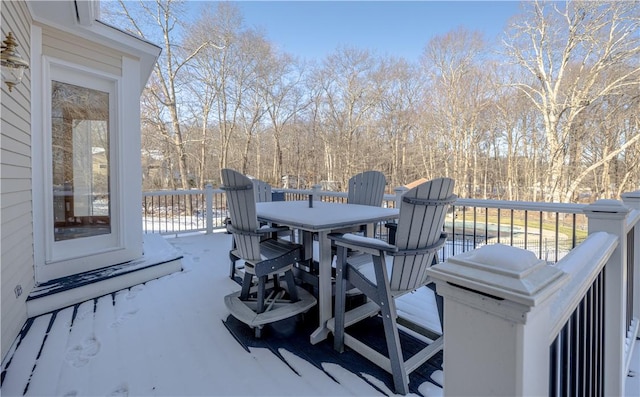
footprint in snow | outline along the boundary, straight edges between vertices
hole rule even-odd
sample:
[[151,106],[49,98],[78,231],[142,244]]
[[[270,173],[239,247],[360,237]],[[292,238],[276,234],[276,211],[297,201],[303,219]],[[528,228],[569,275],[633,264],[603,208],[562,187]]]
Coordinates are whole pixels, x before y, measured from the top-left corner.
[[100,342],[94,337],[89,337],[81,344],[77,345],[73,347],[68,350],[65,357],[67,362],[71,365],[75,367],[81,367],[87,364],[90,360],[92,358],[98,354],[100,350]]
[[117,320],[113,322],[110,326],[111,328],[115,328],[119,326],[137,313],[139,309],[135,309],[130,311],[126,312],[119,316]]
[[130,288],[126,298],[128,300],[134,299],[137,295],[137,294],[145,289],[144,285],[137,285],[135,286]]
[[123,384],[109,394],[109,396],[118,397],[126,397],[129,395],[129,391],[128,386],[127,384]]
[[66,326],[72,327],[73,321],[82,320],[93,314],[93,311],[89,310],[86,310],[76,313],[74,320],[70,320],[65,322]]
[[86,311],[79,312],[76,316],[77,319],[84,319],[91,315],[93,315],[93,311],[89,310],[84,310]]

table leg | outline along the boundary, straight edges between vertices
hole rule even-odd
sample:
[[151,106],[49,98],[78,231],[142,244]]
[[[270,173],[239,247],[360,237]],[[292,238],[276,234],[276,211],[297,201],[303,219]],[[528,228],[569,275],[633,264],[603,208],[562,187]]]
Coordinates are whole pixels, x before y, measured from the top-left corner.
[[304,261],[313,261],[313,237],[312,233],[298,228],[298,240],[297,242],[303,245],[305,252],[305,256]]
[[326,323],[332,316],[332,288],[331,267],[332,263],[331,246],[331,241],[327,236],[329,232],[325,231],[318,232],[319,250],[318,300],[319,322],[319,326],[312,334],[309,341],[314,344],[326,339],[329,333]]
[[365,235],[368,237],[375,237],[375,224],[371,223],[370,224],[366,224],[366,228]]

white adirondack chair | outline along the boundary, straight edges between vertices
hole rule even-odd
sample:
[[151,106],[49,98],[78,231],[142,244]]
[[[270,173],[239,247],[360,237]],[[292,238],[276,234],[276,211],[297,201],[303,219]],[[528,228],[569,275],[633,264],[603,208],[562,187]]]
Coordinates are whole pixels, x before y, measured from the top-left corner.
[[[367,205],[381,207],[384,196],[384,192],[386,185],[386,178],[382,172],[370,170],[362,172],[351,177],[348,183],[348,190],[347,203],[352,204]],[[360,225],[362,226],[335,231],[341,233],[354,232],[362,232],[366,234],[366,225]]]
[[257,202],[268,202],[272,201],[272,188],[270,184],[261,180],[257,179],[251,179],[254,187],[254,194]]
[[[335,317],[329,321],[328,326],[334,333],[334,348],[342,353],[346,345],[392,374],[396,392],[403,394],[408,393],[409,374],[443,348],[443,336],[440,337],[407,360],[403,358],[398,331],[395,298],[427,285],[430,281],[425,272],[436,260],[437,251],[445,244],[447,234],[443,232],[443,225],[448,206],[457,198],[453,194],[454,180],[447,178],[439,178],[414,187],[403,195],[397,227],[395,246],[377,239],[351,234],[333,234],[329,236],[338,246],[335,307]],[[389,356],[382,355],[378,346],[368,346],[347,333],[347,327],[376,314],[381,314]],[[354,286],[368,297],[368,302],[345,313],[345,297],[347,289]],[[358,251],[347,256],[348,250]]]
[[[257,179],[251,179],[253,186],[253,190],[256,202],[267,202],[272,201],[272,188],[270,184],[261,180]],[[229,253],[230,261],[230,279],[235,280],[238,268],[236,267],[238,262],[240,258],[234,254],[236,249],[235,238],[232,243],[232,247]],[[229,232],[228,226],[230,226],[230,219],[227,223],[227,229]]]
[[[302,245],[278,238],[276,233],[287,228],[261,227],[256,216],[256,196],[254,192],[255,186],[249,178],[231,169],[223,169],[221,174],[231,220],[228,229],[233,235],[236,247],[232,251],[232,255],[245,261],[245,272],[241,290],[224,297],[225,303],[233,317],[255,329],[255,336],[260,337],[262,328],[266,324],[288,318],[307,311],[316,304],[316,299],[307,291],[295,284],[292,268],[296,262],[304,258]],[[280,276],[284,276],[284,281],[280,281]],[[254,276],[258,281],[253,283]]]
[[384,192],[386,185],[386,180],[384,174],[378,171],[365,171],[351,177],[348,184],[348,195],[347,202],[351,204],[357,204],[375,206],[381,206],[383,200]]

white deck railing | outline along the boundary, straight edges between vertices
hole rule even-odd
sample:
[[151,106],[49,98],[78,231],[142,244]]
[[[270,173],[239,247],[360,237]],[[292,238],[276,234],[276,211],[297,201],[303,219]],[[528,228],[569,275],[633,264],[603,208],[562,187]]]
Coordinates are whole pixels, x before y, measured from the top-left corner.
[[[453,206],[444,226],[449,235],[449,242],[440,255],[441,260],[484,245],[500,243],[530,250],[539,258],[552,262],[558,261],[585,238],[587,233],[587,223],[583,211],[585,205],[464,199],[459,199]],[[214,230],[224,228],[227,215],[225,196],[222,190],[213,188],[209,185],[206,189],[144,192],[142,205],[144,233],[178,234],[199,231],[210,233]],[[317,186],[310,190],[284,189],[274,190],[274,200],[306,200],[310,193],[324,201],[346,201],[347,193],[323,191]],[[383,205],[396,208],[400,196],[406,190],[398,187],[395,194],[385,194]],[[378,237],[385,238],[386,228],[377,227]]]
[[582,209],[588,220],[589,237],[553,266],[536,258],[527,251],[505,246],[485,247],[462,254],[432,268],[431,274],[445,300],[444,346],[445,395],[542,395],[565,396],[600,395],[625,396],[625,381],[639,328],[640,259],[638,254],[640,227],[640,191],[623,195],[623,201],[601,200]]

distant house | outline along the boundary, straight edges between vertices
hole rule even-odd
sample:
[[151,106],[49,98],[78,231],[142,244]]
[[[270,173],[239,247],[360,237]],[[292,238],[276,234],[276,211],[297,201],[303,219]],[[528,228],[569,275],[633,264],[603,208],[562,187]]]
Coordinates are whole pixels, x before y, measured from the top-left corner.
[[282,183],[282,188],[287,189],[307,189],[307,184],[305,179],[301,177],[299,178],[294,175],[285,175],[281,177]]
[[405,188],[410,189],[423,183],[429,181],[425,178],[421,178],[417,180],[416,180],[405,185],[404,186]]
[[[10,31],[18,43],[17,52],[29,65],[22,82],[10,90],[3,77],[1,84],[1,287],[1,352],[4,357],[26,320],[30,317],[154,278],[180,268],[179,260],[169,260],[170,266],[151,266],[144,252],[148,241],[143,237],[141,217],[140,96],[161,49],[154,45],[105,24],[97,20],[99,5],[97,1],[20,1],[3,1],[1,9],[1,32],[3,41]],[[119,278],[110,277],[115,273],[124,275]]]

